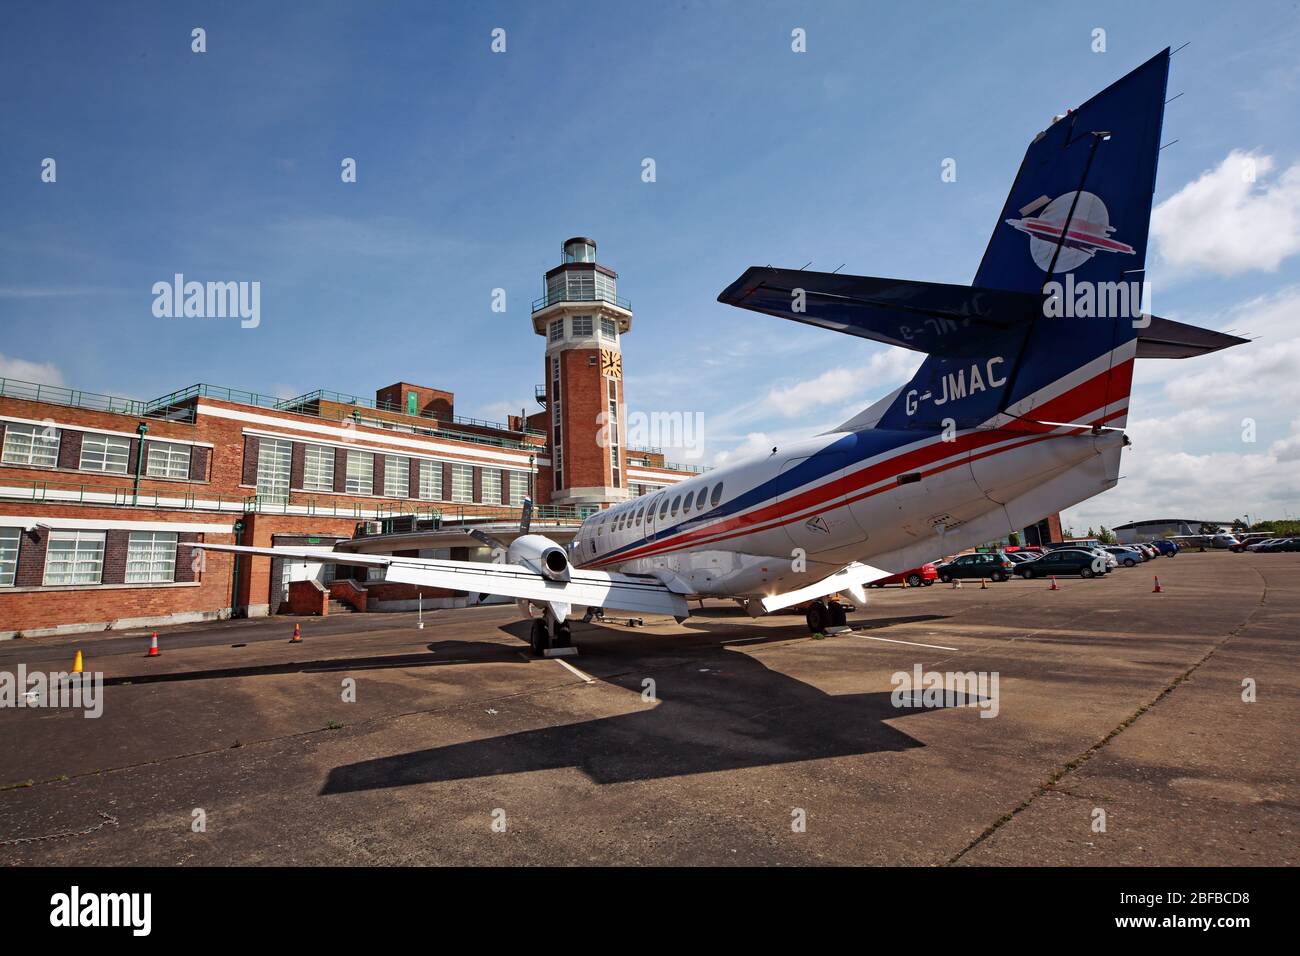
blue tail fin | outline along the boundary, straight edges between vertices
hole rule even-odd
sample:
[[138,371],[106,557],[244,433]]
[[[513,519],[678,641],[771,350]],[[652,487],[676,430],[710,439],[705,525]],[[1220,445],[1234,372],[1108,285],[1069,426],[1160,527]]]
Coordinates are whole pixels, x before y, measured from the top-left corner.
[[1003,425],[1046,420],[1122,426],[1126,419],[1136,339],[1142,327],[1142,285],[1169,66],[1166,49],[1038,134],[1028,148],[974,279],[974,286],[1043,296],[1043,308],[1020,328],[1020,338],[1003,335],[978,354],[956,358],[931,355],[882,422],[881,427],[933,426],[948,418],[965,428],[996,420]]
[[1142,285],[1169,66],[1166,49],[1038,134],[1028,148],[971,287],[753,266],[718,296],[723,302],[927,353],[926,361],[874,424],[881,428],[1001,427],[1041,429],[1043,423],[1124,425],[1135,356],[1183,357],[1235,344],[1241,340],[1141,315]]

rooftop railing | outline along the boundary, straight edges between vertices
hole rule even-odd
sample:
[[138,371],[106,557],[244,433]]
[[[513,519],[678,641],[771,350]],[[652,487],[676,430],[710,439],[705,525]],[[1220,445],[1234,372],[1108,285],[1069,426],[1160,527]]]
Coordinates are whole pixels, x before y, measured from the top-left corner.
[[611,303],[627,311],[631,311],[631,304],[629,299],[605,292],[557,291],[546,295],[533,301],[531,311],[534,313],[550,306],[564,302],[576,302],[603,301]]
[[35,383],[9,378],[0,378],[0,397],[5,397],[136,416],[148,416],[148,403],[135,399],[108,395],[60,386]]

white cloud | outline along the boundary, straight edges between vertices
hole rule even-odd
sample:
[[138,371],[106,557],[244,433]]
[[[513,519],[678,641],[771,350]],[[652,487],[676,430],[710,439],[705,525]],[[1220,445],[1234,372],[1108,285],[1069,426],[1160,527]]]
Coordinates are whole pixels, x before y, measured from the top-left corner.
[[831,368],[817,376],[788,386],[771,388],[763,402],[767,411],[788,418],[801,416],[818,407],[830,404],[841,404],[856,396],[879,398],[912,375],[923,360],[917,353],[895,348],[871,354],[870,359],[861,365]]
[[0,378],[6,378],[46,385],[64,385],[63,375],[53,363],[37,363],[0,354]]
[[1272,157],[1233,149],[1217,168],[1207,171],[1156,207],[1152,214],[1151,231],[1163,259],[1177,269],[1203,268],[1225,276],[1254,269],[1275,271],[1284,259],[1300,251],[1300,164],[1291,165],[1271,182],[1265,182],[1275,165]]

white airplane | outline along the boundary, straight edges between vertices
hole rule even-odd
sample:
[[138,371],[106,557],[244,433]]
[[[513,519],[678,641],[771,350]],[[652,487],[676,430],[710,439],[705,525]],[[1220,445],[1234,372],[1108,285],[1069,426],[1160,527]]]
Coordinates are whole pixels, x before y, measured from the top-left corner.
[[[1053,274],[1072,273],[1076,290],[1123,282],[1143,270],[1169,62],[1167,49],[1040,133],[1029,147],[971,287],[753,266],[718,296],[724,303],[922,352],[928,355],[911,381],[834,430],[713,471],[588,517],[567,548],[540,534],[521,534],[505,545],[506,564],[336,552],[324,561],[383,568],[388,581],[512,597],[533,621],[531,643],[537,653],[569,645],[573,606],[688,617],[688,598],[734,598],[755,615],[811,601],[806,620],[813,631],[844,622],[844,609],[823,599],[837,592],[864,606],[865,584],[1025,527],[1117,484],[1135,358],[1185,358],[1241,343],[1243,339],[1150,316],[1129,314],[1071,319],[1045,307]],[[1124,243],[1125,256],[1083,255],[1066,242],[1081,211]],[[1067,195],[1055,233],[1027,236],[1015,222]],[[204,544],[204,548],[323,561],[319,552]]]

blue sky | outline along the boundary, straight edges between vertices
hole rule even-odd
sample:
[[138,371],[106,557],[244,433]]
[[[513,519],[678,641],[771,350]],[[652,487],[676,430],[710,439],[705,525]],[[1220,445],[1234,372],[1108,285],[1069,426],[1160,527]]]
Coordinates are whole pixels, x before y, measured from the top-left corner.
[[[1076,523],[1129,521],[1151,510],[1201,512],[1237,500],[1254,513],[1300,511],[1300,344],[1292,315],[1300,319],[1300,123],[1300,23],[1294,2],[1037,4],[696,3],[10,3],[0,16],[0,374],[56,380],[84,389],[148,398],[199,381],[286,395],[323,387],[363,395],[402,379],[455,390],[459,414],[496,418],[531,403],[543,347],[529,327],[529,305],[567,235],[593,235],[637,315],[624,347],[631,409],[705,413],[707,461],[836,424],[902,382],[913,356],[716,304],[716,293],[752,263],[956,282],[970,282],[1027,141],[1061,109],[1080,102],[1167,45],[1191,44],[1174,57],[1165,133],[1156,202],[1168,201],[1212,173],[1165,217],[1167,234],[1211,237],[1164,251],[1158,236],[1148,263],[1156,313],[1221,328],[1232,325],[1267,336],[1252,357],[1143,365],[1138,371],[1128,483],[1071,512]],[[153,317],[151,286],[180,272],[191,280],[259,280],[262,324]],[[1235,150],[1264,160],[1260,180],[1244,193],[1214,174]],[[1213,236],[1255,250],[1239,262],[1212,243]],[[1220,401],[1211,388],[1221,377],[1246,386]],[[340,182],[342,158],[357,159],[358,183]],[[57,159],[57,183],[40,182],[42,158]],[[191,53],[191,29],[206,29],[208,52]],[[1257,441],[1241,441],[1241,417],[1257,419]],[[808,53],[791,52],[793,28],[806,29]],[[940,162],[957,159],[957,182],[941,182]],[[508,312],[490,311],[495,287],[507,289]],[[506,29],[506,53],[489,51],[494,27]],[[643,158],[655,159],[657,182],[641,181]],[[1106,30],[1106,53],[1090,49],[1096,27]]]

